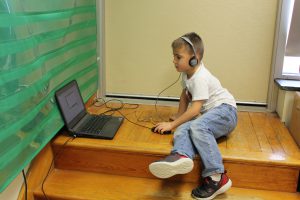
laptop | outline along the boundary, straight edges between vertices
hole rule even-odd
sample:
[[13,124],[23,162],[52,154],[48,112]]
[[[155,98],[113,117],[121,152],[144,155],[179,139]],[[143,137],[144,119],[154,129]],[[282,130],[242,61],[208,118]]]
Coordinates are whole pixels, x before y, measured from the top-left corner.
[[85,137],[107,139],[113,139],[118,130],[122,123],[124,118],[115,116],[107,115],[94,115],[90,114],[86,111],[84,103],[76,80],[73,80],[55,92],[55,97],[60,111],[63,119],[67,128],[73,136],[80,137]]

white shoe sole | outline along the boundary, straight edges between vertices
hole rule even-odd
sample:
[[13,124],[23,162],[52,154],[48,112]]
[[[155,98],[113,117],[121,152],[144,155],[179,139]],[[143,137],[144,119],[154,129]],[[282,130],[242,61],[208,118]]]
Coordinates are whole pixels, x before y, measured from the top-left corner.
[[170,162],[160,161],[152,163],[149,165],[149,169],[152,174],[157,177],[163,179],[168,178],[177,174],[185,174],[190,172],[191,171],[192,171],[194,164],[192,159],[188,158],[182,158],[174,162]]
[[214,199],[217,195],[224,193],[231,188],[232,184],[232,181],[229,179],[227,183],[222,187],[218,190],[212,195],[211,196],[206,198],[202,198],[196,197],[192,194],[192,197],[198,200],[210,200]]

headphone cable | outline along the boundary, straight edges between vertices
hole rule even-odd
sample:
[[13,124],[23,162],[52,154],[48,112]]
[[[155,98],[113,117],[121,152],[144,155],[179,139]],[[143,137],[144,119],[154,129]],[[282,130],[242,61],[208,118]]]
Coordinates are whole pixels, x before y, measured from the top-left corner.
[[178,77],[175,82],[174,82],[161,91],[157,96],[157,97],[155,101],[155,107],[156,115],[161,119],[162,119],[160,115],[159,114],[157,107],[158,100],[161,94],[168,89],[174,85],[178,82],[181,76],[181,72]]
[[[101,98],[96,98],[94,101],[93,105],[97,107],[102,107],[103,105],[110,110],[100,113],[102,114],[109,113],[107,112],[112,112],[111,116],[116,111],[121,115],[128,121],[131,123],[141,127],[146,128],[151,130],[152,128],[132,121],[125,116],[121,111],[123,109],[135,109],[139,107],[139,105],[137,104],[131,104],[135,106],[134,108],[127,108],[123,105],[125,105],[123,101],[118,99],[111,99],[107,101],[105,99]],[[156,115],[163,121],[162,117],[159,114],[157,107],[158,100],[161,94],[168,89],[174,85],[178,82],[181,76],[181,72],[176,80],[161,91],[158,94],[155,100],[155,105],[154,103]],[[111,102],[112,101],[117,101],[121,104],[120,106],[115,108],[107,105],[107,103]],[[100,105],[96,105],[95,103],[99,102],[99,100],[102,100],[104,102]]]

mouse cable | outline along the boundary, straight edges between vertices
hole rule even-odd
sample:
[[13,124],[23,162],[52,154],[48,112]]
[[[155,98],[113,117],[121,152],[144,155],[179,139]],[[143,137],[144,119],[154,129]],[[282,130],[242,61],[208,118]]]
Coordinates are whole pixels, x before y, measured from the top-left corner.
[[[157,108],[157,103],[160,95],[165,91],[174,85],[178,82],[181,76],[181,73],[180,73],[177,79],[171,84],[165,88],[157,95],[155,103],[155,109],[156,113],[159,117],[159,118],[163,119],[159,116]],[[120,113],[120,109],[116,111],[118,112],[128,121],[138,126],[140,126],[151,130],[152,128],[153,127],[148,127],[134,122],[130,120],[121,112]],[[119,101],[123,103],[121,100],[117,100]]]
[[[99,99],[104,102],[100,105],[93,104],[97,107],[103,107],[101,106],[106,105],[104,106],[110,110],[105,111],[99,114],[101,115],[105,115],[106,113],[113,112],[109,115],[113,115],[115,111],[117,111],[127,120],[132,123],[140,126],[140,125],[134,122],[133,122],[126,117],[120,110],[125,109],[136,109],[140,106],[137,104],[130,104],[128,105],[133,105],[136,107],[125,107],[125,103],[121,100],[117,99],[111,99],[107,101],[106,101],[102,98],[98,98],[94,101],[97,102],[99,101]],[[112,101],[116,101],[120,103],[121,105],[118,107],[112,107],[107,104],[110,102],[114,102]],[[146,128],[146,126],[141,125],[143,127],[145,127]],[[127,102],[126,104],[128,104]]]
[[[128,121],[131,123],[141,127],[146,128],[151,130],[152,128],[132,121],[127,118],[120,110],[123,109],[125,109],[124,104],[124,102],[118,99],[111,99],[107,101],[105,99],[101,98],[95,98],[93,105],[97,107],[101,107],[105,105],[106,108],[109,108],[109,110],[102,113],[100,114],[104,114],[104,113],[117,111],[120,114]],[[161,91],[157,96],[155,102],[155,111],[157,116],[161,119],[163,118],[159,115],[157,107],[158,100],[161,94],[168,89],[174,85],[178,82],[181,76],[181,73],[180,73],[177,79],[172,83]],[[108,103],[114,101],[120,102],[120,106],[116,108],[108,106]],[[128,104],[131,105],[135,105],[135,107],[133,108],[125,108],[128,109],[135,109],[139,107],[139,105],[137,104]],[[103,103],[99,105],[95,104],[100,101],[99,100],[103,101]]]
[[[101,107],[105,105],[105,107],[112,110],[129,109],[135,109],[139,107],[139,105],[137,104],[124,103],[122,100],[116,99],[111,99],[106,101],[105,99],[100,97],[101,98],[95,98],[93,105],[97,107]],[[119,107],[112,107],[107,104],[114,101],[121,103]],[[103,103],[99,105],[95,104],[100,101],[99,100],[103,101]],[[135,106],[133,107],[125,107],[126,104],[131,105]]]
[[153,128],[151,127],[150,127],[137,123],[130,120],[119,110],[116,111],[123,116],[126,120],[133,124],[141,127],[146,128],[151,130]]
[[[119,110],[126,109],[136,109],[140,106],[137,104],[132,104],[126,103],[126,104],[130,105],[134,105],[136,107],[125,107],[125,103],[122,100],[116,99],[111,99],[107,101],[103,98],[96,98],[94,101],[93,105],[97,107],[101,107],[104,106],[110,110],[108,110],[101,113],[102,114],[106,114],[104,113],[112,112],[111,115],[113,115],[115,111],[116,111],[128,121],[131,123],[141,127],[146,128],[151,130],[151,127],[148,127],[144,125],[134,122],[129,119],[128,118],[125,114],[124,114]],[[110,102],[114,102],[112,101],[116,101],[120,103],[120,106],[118,107],[112,107],[107,104]],[[101,100],[103,103],[99,105],[95,104]]]
[[[120,108],[115,108],[109,107],[107,108],[111,108],[110,109],[100,114],[108,113],[106,112],[112,112],[111,116],[112,115],[113,115],[115,111],[119,113],[122,116],[129,122],[137,126],[139,126],[147,129],[152,130],[153,127],[149,127],[138,123],[134,122],[127,117],[126,115],[121,112],[121,109],[127,109],[123,106],[118,107]],[[124,104],[121,100],[115,99],[111,99],[113,100],[109,100],[111,101],[115,100],[121,102],[123,104]],[[138,107],[132,108],[126,108],[129,109],[135,109],[139,107],[138,103],[137,106]],[[102,101],[104,101],[103,105],[104,103],[105,105],[105,100],[102,99]],[[166,134],[160,134],[163,135],[168,135]],[[101,106],[103,106],[102,104]]]
[[[122,100],[116,99],[111,99],[107,101],[106,101],[102,98],[97,98],[96,101],[96,103],[99,99],[104,102],[100,105],[95,105],[94,103],[95,106],[100,107],[104,105],[107,106],[105,107],[110,109],[102,113],[103,114],[109,112],[114,112],[116,111],[128,121],[131,123],[141,127],[146,128],[151,130],[151,127],[146,126],[132,121],[124,114],[120,111],[123,109],[136,109],[140,106],[137,104],[130,104],[128,105],[132,105],[136,106],[132,108],[131,107],[127,108],[124,106],[125,104]],[[120,106],[116,108],[109,106],[108,105],[109,102],[114,102],[112,101],[116,101],[120,103],[121,104]]]
[[76,137],[77,136],[72,136],[74,137],[71,137],[63,143],[62,147],[59,149],[53,157],[47,173],[44,179],[43,180],[42,185],[42,189],[41,187],[44,197],[47,199],[45,200],[49,200],[45,192],[44,188],[44,184],[46,180],[49,175],[55,160],[56,160],[58,155],[64,150],[64,148],[69,141],[73,141]]

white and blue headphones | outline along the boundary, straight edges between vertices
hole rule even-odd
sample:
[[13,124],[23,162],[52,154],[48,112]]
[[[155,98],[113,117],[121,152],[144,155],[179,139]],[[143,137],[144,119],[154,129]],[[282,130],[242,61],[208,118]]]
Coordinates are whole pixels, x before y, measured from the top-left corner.
[[179,37],[182,39],[191,46],[194,55],[190,58],[189,63],[190,66],[193,67],[197,66],[198,62],[197,58],[196,57],[196,52],[193,44],[190,40],[189,38],[182,36],[183,37]]

